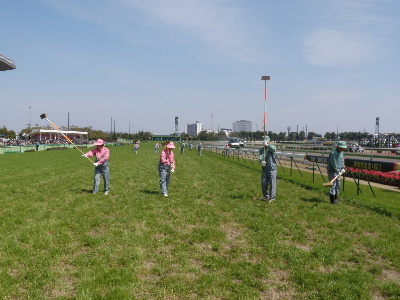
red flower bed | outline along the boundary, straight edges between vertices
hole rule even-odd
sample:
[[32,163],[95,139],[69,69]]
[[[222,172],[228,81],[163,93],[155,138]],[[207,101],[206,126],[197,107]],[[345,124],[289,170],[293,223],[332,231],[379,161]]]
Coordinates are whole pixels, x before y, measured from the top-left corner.
[[364,170],[353,168],[346,168],[346,177],[352,177],[350,173],[350,172],[354,174],[353,175],[357,180],[359,173],[360,175],[360,179],[365,180],[366,180],[368,175],[368,181],[384,184],[396,186],[400,186],[400,172],[384,172],[362,169]]

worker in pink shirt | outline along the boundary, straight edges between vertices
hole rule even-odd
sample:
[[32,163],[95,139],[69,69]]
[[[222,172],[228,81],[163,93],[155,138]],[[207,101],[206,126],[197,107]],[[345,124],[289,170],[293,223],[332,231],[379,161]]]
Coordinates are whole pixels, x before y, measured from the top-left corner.
[[175,148],[174,142],[169,141],[165,143],[162,143],[165,145],[165,149],[161,152],[160,159],[158,166],[159,175],[160,181],[160,185],[161,193],[166,197],[168,197],[168,189],[170,181],[170,172],[174,172],[175,168],[175,163],[174,154],[171,150]]
[[109,187],[110,183],[109,176],[109,161],[108,163],[109,155],[109,149],[104,146],[104,142],[102,139],[98,139],[93,145],[97,147],[91,150],[82,156],[86,157],[90,157],[95,156],[97,161],[94,164],[95,168],[94,179],[94,183],[93,194],[97,193],[100,183],[100,175],[104,176],[103,177],[104,183],[104,194],[108,195],[109,191]]

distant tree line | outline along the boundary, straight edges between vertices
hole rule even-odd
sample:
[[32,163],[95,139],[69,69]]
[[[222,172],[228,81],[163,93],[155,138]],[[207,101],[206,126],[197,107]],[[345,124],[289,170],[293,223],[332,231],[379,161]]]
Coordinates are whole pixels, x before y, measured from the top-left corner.
[[[307,135],[304,131],[296,132],[283,132],[275,133],[271,131],[268,131],[267,134],[272,141],[300,141],[317,139],[324,138],[328,140],[339,140],[356,141],[372,139],[374,135],[369,133],[353,132],[342,132],[338,134],[334,132],[326,132],[324,136],[320,134],[313,132],[308,132]],[[219,141],[229,140],[225,132],[217,132],[219,133],[203,131],[196,136],[192,137],[185,133],[182,133],[181,138],[185,140],[207,140],[214,141],[221,140]],[[236,137],[245,140],[249,141],[258,140],[263,140],[264,135],[263,131],[249,132],[243,131],[241,132],[230,132],[228,137]],[[392,133],[388,134],[391,138],[400,139],[400,134]]]
[[[88,139],[91,140],[102,139],[108,141],[117,141],[118,139],[133,140],[139,140],[143,141],[146,140],[150,140],[152,136],[151,132],[140,131],[136,133],[131,134],[122,132],[106,132],[99,130],[94,130],[91,126],[83,127],[73,125],[69,127],[70,131],[79,131],[88,132]],[[8,130],[6,126],[3,126],[3,128],[0,128],[0,137],[8,139],[15,139],[17,136],[21,139],[30,139],[30,135],[33,133],[39,132],[40,129],[46,130],[50,130],[55,129],[48,124],[44,126],[39,126],[39,124],[35,124],[34,126],[28,126],[20,131],[18,135],[14,130]],[[63,126],[58,129],[63,131],[67,131],[68,129],[67,127]]]
[[[369,140],[374,138],[374,135],[366,132],[340,132],[339,135],[335,132],[326,132],[324,136],[314,132],[308,132],[307,135],[304,131],[296,132],[282,132],[276,133],[268,130],[267,135],[274,141],[298,141],[311,140],[317,138],[324,138],[328,140],[347,140],[352,141]],[[69,130],[74,131],[81,131],[88,132],[88,139],[90,140],[101,139],[109,141],[117,141],[118,139],[147,141],[151,140],[153,133],[145,131],[140,131],[136,133],[116,132],[106,132],[99,130],[94,130],[91,126],[83,127],[72,125]],[[201,131],[198,135],[192,137],[186,133],[182,133],[180,137],[184,140],[223,141],[228,141],[228,137],[225,132],[222,131],[216,132]],[[236,137],[247,141],[262,140],[264,135],[263,131],[247,132],[249,131],[243,131],[239,132],[230,132],[229,137]],[[33,127],[29,125],[18,134],[19,138],[28,139],[32,132],[37,132],[41,129],[54,129],[50,125],[42,126],[36,123]],[[6,126],[3,126],[0,130],[0,137],[10,139],[14,139],[17,133],[13,130],[8,130]],[[400,133],[390,133],[389,136],[400,141]],[[59,130],[68,130],[68,128],[63,125]]]
[[16,135],[15,131],[11,130],[8,130],[6,126],[2,126],[4,127],[0,128],[0,137],[2,138],[11,139],[15,139]]
[[[182,139],[189,140],[193,139],[194,140],[207,140],[214,141],[212,140],[228,141],[228,136],[223,132],[217,132],[219,133],[202,131],[197,135],[193,137],[189,136],[190,135],[184,133],[181,135]],[[269,130],[267,133],[271,140],[283,141],[288,140],[292,141],[297,140],[302,140],[306,139],[306,136],[304,131],[299,132],[299,134],[292,132],[290,132],[288,137],[286,132],[275,133]],[[239,132],[230,132],[229,137],[234,137],[249,141],[258,140],[262,140],[264,135],[263,131],[250,132],[244,131]],[[311,139],[321,137],[323,136],[313,132],[308,132],[307,139]]]

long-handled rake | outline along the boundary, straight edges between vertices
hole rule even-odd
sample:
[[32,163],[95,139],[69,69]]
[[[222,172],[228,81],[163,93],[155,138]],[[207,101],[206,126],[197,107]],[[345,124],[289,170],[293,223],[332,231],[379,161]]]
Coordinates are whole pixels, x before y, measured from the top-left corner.
[[[71,144],[84,155],[85,153],[74,144],[59,128],[52,122],[47,118],[47,114],[41,114],[40,117],[41,119],[45,119],[49,122],[52,127],[59,131],[60,134]],[[85,156],[90,162],[93,166],[93,164],[92,160],[88,157]]]
[[325,183],[323,183],[323,187],[329,187],[333,185],[334,181],[338,179],[344,172],[344,170],[343,170],[329,182]]

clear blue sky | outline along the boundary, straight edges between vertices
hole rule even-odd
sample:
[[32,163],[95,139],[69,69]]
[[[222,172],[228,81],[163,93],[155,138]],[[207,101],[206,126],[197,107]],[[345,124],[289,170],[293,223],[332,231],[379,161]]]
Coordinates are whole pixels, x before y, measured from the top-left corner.
[[319,133],[348,131],[375,132],[375,118],[380,116],[380,132],[400,132],[400,0],[266,0],[262,1],[216,0],[28,0],[14,0],[1,2],[0,33],[0,52],[14,60],[17,70],[0,72],[0,124],[18,132],[29,124],[48,125],[38,117],[44,112],[57,126],[66,126],[69,111],[71,125],[92,127],[110,132],[112,116],[117,132],[132,132],[143,130],[161,134],[174,133],[174,117],[179,116],[179,131],[184,131],[184,124],[199,121],[205,124],[205,129],[231,128],[234,121],[245,119],[253,122],[253,130],[262,129],[264,105],[264,82],[260,80],[262,75],[269,75],[267,109],[267,131],[286,132],[289,125],[293,131],[306,129]]

